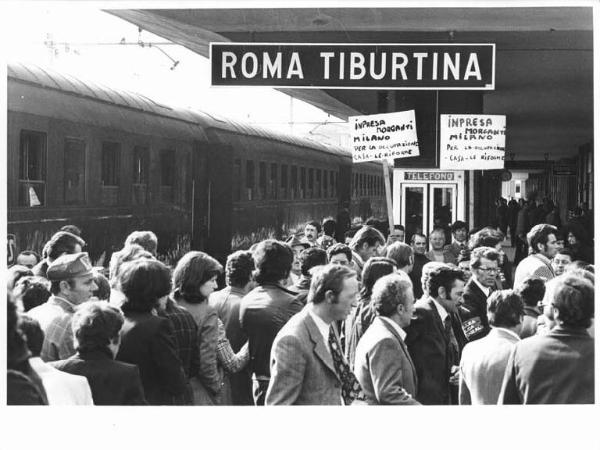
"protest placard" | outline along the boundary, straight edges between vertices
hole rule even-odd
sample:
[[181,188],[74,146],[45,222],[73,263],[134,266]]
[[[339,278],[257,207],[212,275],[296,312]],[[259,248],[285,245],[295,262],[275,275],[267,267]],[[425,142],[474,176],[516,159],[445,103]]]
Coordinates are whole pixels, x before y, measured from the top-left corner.
[[440,169],[481,170],[504,169],[505,148],[506,115],[447,115],[441,114],[440,119]]
[[351,128],[351,135],[353,162],[359,162],[419,156],[419,149],[416,129],[415,110],[406,111],[362,116],[353,116],[348,118]]

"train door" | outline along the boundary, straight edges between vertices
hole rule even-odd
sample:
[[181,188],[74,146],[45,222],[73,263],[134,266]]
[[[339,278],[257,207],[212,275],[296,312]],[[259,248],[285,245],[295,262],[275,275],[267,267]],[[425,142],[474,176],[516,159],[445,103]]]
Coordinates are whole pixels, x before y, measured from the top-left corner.
[[393,206],[395,223],[404,225],[407,243],[415,232],[428,235],[434,227],[440,226],[448,230],[447,240],[449,241],[449,225],[456,220],[464,220],[464,173],[460,171],[416,170],[405,170],[395,169],[394,174]]

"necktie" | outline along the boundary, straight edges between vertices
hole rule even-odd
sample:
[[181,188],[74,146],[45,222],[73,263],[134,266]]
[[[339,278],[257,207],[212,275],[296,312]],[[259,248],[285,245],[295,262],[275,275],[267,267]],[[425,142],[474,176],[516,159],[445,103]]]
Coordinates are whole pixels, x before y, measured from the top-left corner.
[[342,396],[345,404],[348,405],[358,396],[361,391],[360,385],[354,374],[350,369],[348,364],[344,358],[342,353],[336,336],[332,326],[330,328],[328,341],[335,369],[342,383]]
[[444,321],[444,325],[447,344],[448,352],[447,356],[449,360],[447,365],[450,367],[458,364],[459,347],[452,326],[451,320],[451,316],[447,315]]

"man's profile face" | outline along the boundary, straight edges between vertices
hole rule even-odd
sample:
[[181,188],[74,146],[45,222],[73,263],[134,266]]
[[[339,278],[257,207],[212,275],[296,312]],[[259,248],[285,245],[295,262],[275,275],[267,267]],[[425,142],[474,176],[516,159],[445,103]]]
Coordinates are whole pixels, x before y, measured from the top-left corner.
[[98,287],[94,280],[93,274],[91,274],[81,277],[73,278],[71,284],[69,284],[66,293],[67,300],[75,304],[81,304],[87,301],[92,297],[93,293]]
[[544,245],[544,249],[542,252],[547,258],[552,259],[557,253],[559,249],[560,248],[556,237],[555,234],[549,234],[547,240],[545,247]]
[[464,281],[460,280],[461,279],[456,279],[448,296],[449,298],[453,303],[457,305],[462,302],[462,297],[465,284]]
[[415,253],[420,254],[424,254],[426,250],[426,241],[425,237],[419,236],[415,236],[414,239],[413,248]]
[[316,241],[316,240],[318,236],[317,228],[315,226],[311,225],[306,225],[304,231],[305,236],[308,241],[312,242]]
[[357,298],[359,290],[358,287],[358,282],[356,277],[353,276],[345,279],[342,285],[342,289],[337,296],[337,303],[331,303],[331,311],[333,320],[345,320],[350,313],[352,309],[357,303]]

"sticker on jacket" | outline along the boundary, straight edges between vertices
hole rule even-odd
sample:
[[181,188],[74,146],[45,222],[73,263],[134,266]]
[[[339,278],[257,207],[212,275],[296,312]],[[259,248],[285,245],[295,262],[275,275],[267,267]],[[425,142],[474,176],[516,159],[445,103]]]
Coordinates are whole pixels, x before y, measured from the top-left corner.
[[471,338],[484,330],[481,319],[477,316],[466,320],[461,323],[462,327],[466,337],[470,340]]

